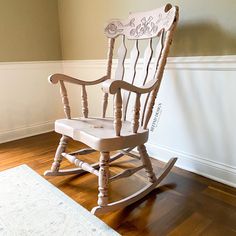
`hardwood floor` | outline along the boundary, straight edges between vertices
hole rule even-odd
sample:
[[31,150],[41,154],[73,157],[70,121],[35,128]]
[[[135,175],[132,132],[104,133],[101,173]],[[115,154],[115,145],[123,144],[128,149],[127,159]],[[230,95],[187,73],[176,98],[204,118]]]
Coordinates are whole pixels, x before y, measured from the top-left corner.
[[[187,235],[226,236],[236,235],[236,189],[227,186],[192,173],[182,170],[175,167],[168,177],[162,182],[160,187],[156,188],[153,192],[143,199],[136,203],[122,210],[99,217],[122,235],[140,235],[144,236],[153,235],[157,236],[162,235],[176,235],[183,236]],[[50,168],[53,156],[59,140],[60,136],[54,133],[48,133],[11,142],[0,145],[0,171],[22,164],[26,164],[37,172],[42,176],[44,171]],[[80,204],[89,210],[96,205],[97,197],[97,178],[89,173],[81,176],[53,177],[45,178]],[[141,171],[127,180],[120,180],[113,183],[109,191],[112,192],[111,199],[117,199],[133,192],[144,185],[145,178],[145,173]],[[111,170],[114,173],[119,172],[122,167],[134,166],[138,164],[138,160],[132,159],[130,164],[130,157],[125,157],[113,163]],[[81,144],[71,141],[68,149],[72,151],[85,147]],[[152,160],[156,173],[163,166],[162,163],[156,160]],[[85,159],[93,162],[98,159],[98,154],[91,154]],[[69,166],[65,160],[61,166],[65,167]]]

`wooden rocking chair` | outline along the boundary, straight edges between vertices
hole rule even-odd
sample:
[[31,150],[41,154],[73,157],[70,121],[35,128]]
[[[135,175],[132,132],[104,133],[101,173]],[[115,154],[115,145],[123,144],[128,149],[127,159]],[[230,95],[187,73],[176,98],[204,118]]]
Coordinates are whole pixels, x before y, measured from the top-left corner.
[[[153,190],[163,179],[170,171],[177,159],[173,158],[166,164],[164,168],[157,177],[153,171],[152,165],[146,150],[145,144],[148,140],[149,131],[147,127],[150,119],[162,78],[170,45],[178,19],[178,7],[167,4],[161,8],[146,12],[131,13],[127,20],[111,20],[105,28],[105,33],[109,41],[107,69],[107,74],[103,77],[94,81],[84,81],[61,74],[55,74],[49,77],[49,81],[53,84],[59,83],[66,119],[60,119],[55,122],[55,131],[62,135],[51,169],[45,172],[45,176],[56,176],[89,172],[98,176],[98,206],[94,207],[91,212],[95,214],[105,213],[111,211],[127,206],[142,198]],[[118,179],[130,176],[143,168],[145,169],[149,183],[145,187],[134,194],[121,200],[115,202],[109,203],[108,198],[108,187],[109,183]],[[93,118],[88,116],[87,86],[96,85],[101,83],[103,92],[102,118]],[[71,118],[70,109],[66,88],[64,82],[80,85],[82,89],[82,111],[83,117],[79,118]],[[142,163],[139,167],[126,170],[114,176],[110,176],[109,171],[109,163],[110,163],[125,155],[140,159]],[[100,157],[99,162],[91,165],[78,159],[76,155],[93,151],[93,150],[100,151]],[[91,147],[71,153],[66,153],[65,150],[70,137]],[[112,63],[114,44],[119,35],[121,39],[121,45],[118,51],[118,62],[114,79],[111,78]],[[137,62],[140,54],[139,49],[139,41],[147,40],[147,46],[144,53],[143,66],[140,78],[136,72]],[[126,75],[125,60],[127,53],[126,40],[133,41],[134,45],[130,54],[130,69],[128,75]],[[106,115],[109,94],[114,95],[114,118],[107,118]],[[60,164],[63,157],[75,164],[76,168],[63,170],[60,170]],[[128,106],[133,103],[133,117],[131,123],[127,118]],[[132,150],[137,147],[139,155],[133,154]],[[110,157],[110,151],[117,151],[117,153]],[[131,99],[131,94],[135,94],[135,98]]]

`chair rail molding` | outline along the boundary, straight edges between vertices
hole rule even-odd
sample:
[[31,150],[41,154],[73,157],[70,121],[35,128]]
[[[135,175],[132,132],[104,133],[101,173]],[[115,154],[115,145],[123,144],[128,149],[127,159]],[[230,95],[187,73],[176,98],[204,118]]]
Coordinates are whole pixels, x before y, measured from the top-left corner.
[[[182,57],[170,57],[167,59],[166,70],[197,70],[222,71],[220,70],[227,71],[236,71],[236,55],[228,55],[226,56],[204,56]],[[62,65],[64,70],[72,69],[95,68],[105,69],[107,60],[105,59],[98,59],[96,60],[62,60]],[[138,61],[137,66],[138,68],[142,68],[143,60],[141,57]],[[113,65],[116,66],[117,64],[117,59],[113,59]],[[130,63],[128,59],[125,62],[126,67]]]

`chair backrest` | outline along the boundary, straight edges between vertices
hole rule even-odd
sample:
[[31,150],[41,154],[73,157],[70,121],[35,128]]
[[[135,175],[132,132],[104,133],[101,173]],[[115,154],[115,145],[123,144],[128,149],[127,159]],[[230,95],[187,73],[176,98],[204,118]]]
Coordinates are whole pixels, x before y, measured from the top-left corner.
[[[112,61],[115,42],[120,37],[121,44],[119,47],[117,55],[118,57],[118,62],[115,74],[115,80],[124,80],[135,85],[145,85],[149,81],[154,79],[156,82],[153,90],[142,99],[141,111],[140,116],[141,120],[140,124],[146,129],[150,119],[155,101],[155,99],[159,89],[169,49],[172,39],[174,30],[178,20],[178,7],[168,4],[160,8],[146,12],[130,13],[127,20],[120,20],[116,19],[109,22],[105,28],[105,35],[109,38],[107,72],[108,78],[111,78]],[[127,120],[127,111],[130,104],[135,99],[130,99],[130,92],[124,91],[122,93],[122,98],[123,120]],[[107,99],[108,95],[105,92],[103,102],[103,117],[105,117],[107,105]],[[133,42],[133,46],[129,54],[128,52],[126,44]],[[139,41],[146,41],[146,48],[143,54],[140,52],[144,43]],[[140,58],[142,58],[142,68],[138,68],[137,67],[137,63]],[[130,66],[128,70],[127,69],[126,60]],[[128,60],[125,56],[129,55]],[[137,74],[137,68],[140,71]]]

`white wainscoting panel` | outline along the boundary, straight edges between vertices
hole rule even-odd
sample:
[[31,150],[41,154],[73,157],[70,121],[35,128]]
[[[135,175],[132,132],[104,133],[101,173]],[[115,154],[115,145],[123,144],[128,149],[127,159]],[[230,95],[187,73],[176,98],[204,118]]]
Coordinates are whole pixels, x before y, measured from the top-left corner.
[[[176,165],[180,167],[227,184],[236,187],[236,131],[235,127],[236,115],[236,56],[220,56],[218,57],[191,57],[169,58],[160,91],[158,95],[150,125],[150,139],[147,145],[149,153],[155,158],[165,161],[174,156],[180,157]],[[51,85],[46,81],[49,75],[55,73],[63,73],[83,79],[88,80],[96,79],[104,75],[106,71],[106,60],[84,60],[78,61],[34,62],[6,63],[0,63],[0,143],[45,132],[52,130],[54,120],[64,116],[60,98],[58,85]],[[101,106],[97,103],[102,94],[100,86],[93,86],[88,90],[90,115],[98,117],[101,113]],[[68,90],[72,111],[72,115],[76,116],[80,115],[80,88],[76,85],[70,85]],[[112,97],[110,97],[110,107],[108,115],[112,112]],[[142,68],[142,59],[138,64],[138,68]],[[118,63],[115,59],[114,64]]]
[[[179,159],[176,165],[180,167],[227,184],[236,187],[236,144],[235,146],[236,134],[235,124],[236,118],[236,56],[220,56],[218,57],[185,57],[169,58],[161,87],[154,110],[152,119],[150,123],[150,139],[147,145],[149,153],[155,158],[166,161],[173,156],[177,156]],[[63,71],[67,74],[87,80],[96,79],[105,74],[106,68],[106,60],[85,60],[83,61],[63,61]],[[96,105],[101,88],[92,88],[90,92],[90,99],[91,115],[101,115],[100,106]],[[138,64],[138,68],[142,68],[142,59]],[[114,64],[118,63],[115,59]]]
[[58,90],[48,83],[47,78],[51,73],[62,72],[62,66],[60,61],[56,61],[54,62],[28,62],[0,63],[0,139],[0,143],[18,139],[53,130],[53,124],[55,119],[63,115],[61,107],[59,94]]
[[235,127],[236,115],[236,56],[223,56],[220,57],[173,58],[168,61],[167,68],[154,111],[154,118],[158,108],[158,103],[161,110],[159,120],[153,126],[154,130],[150,132],[150,141],[148,144],[149,153],[153,156],[165,161],[171,156],[178,156],[179,160],[176,165],[180,167],[213,179],[236,187],[236,131]]

